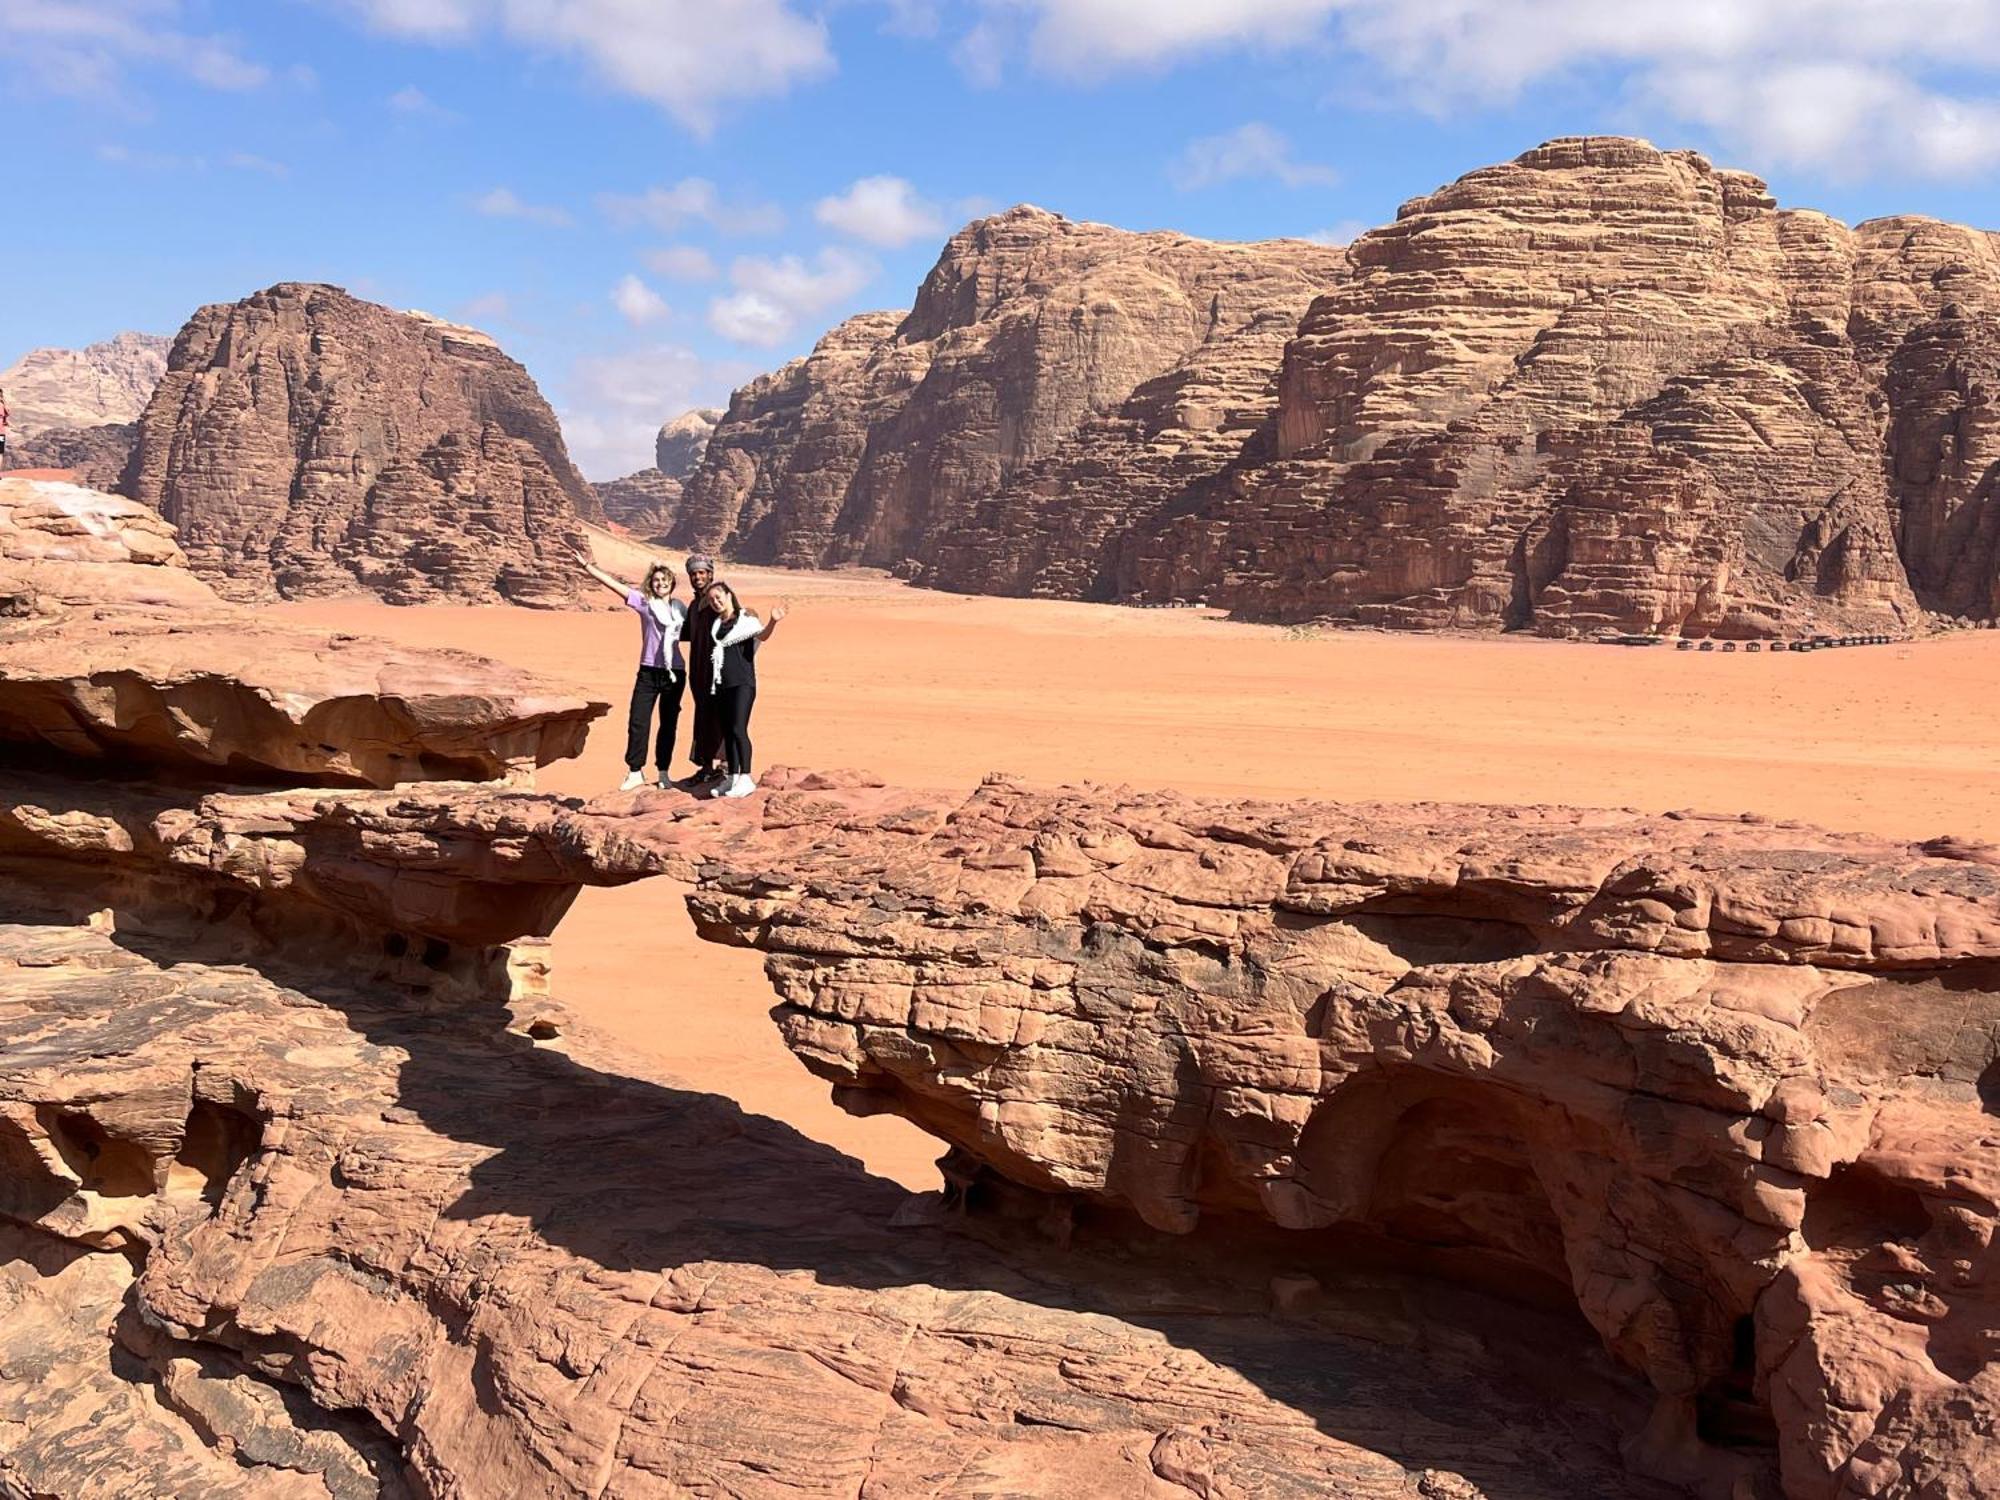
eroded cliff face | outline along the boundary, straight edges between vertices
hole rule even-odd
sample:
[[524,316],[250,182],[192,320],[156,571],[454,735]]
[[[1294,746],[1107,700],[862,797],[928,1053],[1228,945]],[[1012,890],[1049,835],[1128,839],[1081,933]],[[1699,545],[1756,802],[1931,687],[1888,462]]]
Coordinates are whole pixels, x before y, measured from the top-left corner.
[[656,437],[656,464],[615,480],[592,485],[606,519],[643,538],[665,538],[673,529],[680,509],[685,481],[699,465],[712,432],[724,413],[714,408],[694,408],[664,422]]
[[143,413],[123,490],[172,520],[195,569],[231,598],[300,597],[368,590],[398,604],[448,600],[558,606],[575,601],[576,585],[564,549],[581,541],[577,520],[602,520],[596,496],[568,460],[556,419],[527,374],[484,334],[421,315],[377,307],[329,286],[285,283],[231,305],[205,307],[180,331],[165,375]]
[[31,351],[0,371],[0,389],[6,390],[12,436],[18,441],[32,440],[53,431],[129,423],[141,413],[165,370],[170,339],[156,335],[125,331],[110,339],[78,349],[41,348]]
[[[1211,351],[1273,318],[1294,319],[1339,267],[1341,253],[1302,243],[1220,244],[1168,233],[1136,234],[1023,207],[969,225],[948,243],[907,314],[865,314],[834,329],[810,358],[738,391],[689,483],[675,537],[759,562],[897,566],[927,556],[933,540],[969,518],[976,501],[1030,467],[1055,457],[1091,419],[1115,417],[1135,392],[1200,357],[1225,366]],[[1129,443],[1139,443],[1148,417],[1135,413]]]
[[[404,1494],[1325,1494],[1452,1499],[1616,1494],[1829,1496],[2000,1495],[1992,1231],[2000,1192],[2000,855],[1944,840],[1918,847],[1754,820],[1533,808],[1249,804],[993,781],[967,799],[912,795],[850,773],[773,772],[755,797],[723,805],[646,792],[581,804],[481,780],[242,788],[228,768],[290,766],[246,663],[216,642],[211,696],[179,709],[185,738],[228,754],[91,779],[75,761],[7,772],[0,793],[0,1243],[0,1415],[10,1480],[36,1493]],[[703,934],[767,951],[786,1041],[855,1110],[897,1110],[950,1144],[948,1206],[906,1194],[790,1132],[611,1057],[551,999],[546,938],[582,884],[680,881]],[[0,724],[45,690],[10,664],[90,599],[103,632],[172,622],[195,608],[162,580],[186,576],[156,519],[109,501],[86,513],[0,507],[17,600],[0,653]],[[494,691],[496,740],[523,715]]]
[[1815,212],[1778,209],[1758,179],[1632,140],[1561,140],[1417,199],[1351,247],[1352,277],[1315,303],[1283,357],[1271,456],[1238,466],[1203,504],[1136,546],[1124,582],[1143,592],[1202,595],[1264,618],[1334,617],[1399,627],[1520,627],[1561,634],[1607,627],[1733,636],[1880,623],[1902,629],[1947,602],[1918,565],[1927,528],[1893,502],[1890,477],[1926,440],[1892,422],[1889,367],[1906,339],[1920,338],[1955,296],[1984,306],[1996,287],[1994,245],[1984,233],[1924,221],[1882,220],[1852,230]]
[[[1991,1246],[2000,1140],[1992,1115],[2000,1055],[2000,854],[1950,845],[1904,846],[1754,820],[1466,807],[1240,805],[1070,788],[1055,796],[999,782],[925,824],[906,806],[774,797],[767,843],[706,873],[693,906],[706,931],[767,948],[787,1040],[852,1109],[900,1112],[958,1147],[966,1164],[1069,1201],[1122,1203],[1164,1230],[1250,1217],[1301,1233],[1360,1224],[1451,1274],[1565,1287],[1613,1353],[1648,1376],[1661,1401],[1641,1450],[1663,1471],[1689,1477],[1763,1441],[1777,1445],[1789,1496],[1996,1492],[2000,1457],[1991,1435],[2000,1389],[1986,1348],[2000,1275]],[[810,821],[826,858],[776,860],[773,845]]]
[[[1723,636],[1912,630],[1938,614],[1993,619],[1999,574],[1983,477],[1995,460],[1984,422],[1984,324],[1999,312],[2000,261],[1989,233],[1913,217],[1846,226],[1813,211],[1778,208],[1758,178],[1629,138],[1560,139],[1419,198],[1339,254],[1299,244],[1204,248],[1202,295],[1234,310],[1188,342],[1165,302],[1124,282],[1117,242],[1017,214],[972,226],[949,245],[910,319],[849,364],[916,359],[893,397],[799,366],[739,394],[694,485],[710,497],[699,535],[761,559],[877,562],[939,587],[1157,603],[1205,600],[1252,619],[1575,634],[1607,630]],[[1088,305],[1116,304],[1144,337],[1094,340],[1068,292],[1103,279]],[[1035,237],[1072,247],[1072,280],[1011,276]],[[795,484],[781,459],[796,448],[840,456]],[[949,327],[953,359],[939,368],[914,350]],[[759,461],[722,459],[754,431]]]

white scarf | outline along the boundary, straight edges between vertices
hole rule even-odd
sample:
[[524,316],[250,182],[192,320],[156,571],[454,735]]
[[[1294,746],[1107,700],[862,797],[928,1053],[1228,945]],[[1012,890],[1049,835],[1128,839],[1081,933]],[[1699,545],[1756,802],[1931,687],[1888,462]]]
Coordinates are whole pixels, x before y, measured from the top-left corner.
[[724,622],[718,617],[711,626],[714,649],[712,655],[712,688],[720,689],[726,648],[752,638],[762,630],[762,623],[747,610],[740,610],[737,617],[724,634]]
[[663,599],[649,594],[644,600],[652,616],[663,629],[662,666],[672,675],[682,670],[679,630],[687,614],[687,606],[680,600],[671,597]]

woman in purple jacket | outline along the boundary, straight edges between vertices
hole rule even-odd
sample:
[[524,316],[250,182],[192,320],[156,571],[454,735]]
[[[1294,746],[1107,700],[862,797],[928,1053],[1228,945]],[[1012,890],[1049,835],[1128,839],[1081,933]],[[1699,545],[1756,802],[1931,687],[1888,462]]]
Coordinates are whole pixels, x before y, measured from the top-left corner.
[[639,587],[633,587],[600,568],[582,552],[572,552],[580,566],[597,581],[621,595],[640,620],[641,655],[629,705],[625,761],[629,771],[619,789],[632,792],[645,785],[643,769],[655,702],[659,719],[653,754],[658,785],[666,785],[686,677],[680,645],[688,607],[673,595],[678,579],[668,563],[653,563]]

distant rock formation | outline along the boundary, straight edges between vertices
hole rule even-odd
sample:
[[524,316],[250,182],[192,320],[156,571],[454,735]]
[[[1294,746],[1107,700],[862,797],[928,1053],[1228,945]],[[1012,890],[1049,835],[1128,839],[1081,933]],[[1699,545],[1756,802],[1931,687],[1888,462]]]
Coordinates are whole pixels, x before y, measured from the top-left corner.
[[682,498],[682,483],[653,467],[648,467],[615,480],[594,484],[593,489],[606,519],[639,537],[648,539],[663,535],[671,529]]
[[555,606],[574,601],[578,589],[564,550],[581,538],[577,520],[603,518],[595,495],[568,459],[556,418],[527,373],[484,334],[421,314],[391,311],[329,286],[288,283],[198,312],[175,341],[167,372],[141,418],[125,490],[171,519],[194,567],[231,598],[302,597],[368,590],[399,604],[443,599]]
[[78,482],[101,491],[114,491],[122,486],[138,431],[136,422],[120,422],[87,427],[49,428],[17,446],[10,445],[10,468],[68,470]]
[[606,519],[645,539],[662,538],[672,531],[682,498],[684,480],[700,463],[710,435],[723,414],[718,408],[700,408],[683,413],[662,425],[656,440],[656,465],[593,487]]
[[705,453],[709,440],[725,413],[716,408],[695,408],[672,418],[663,424],[656,438],[656,468],[667,477],[682,482],[696,469]]
[[951,240],[908,318],[872,313],[836,328],[810,356],[739,390],[686,494],[676,534],[764,561],[883,564],[942,588],[1147,602],[1210,601],[1249,619],[1574,634],[1611,630],[1722,636],[1919,629],[1931,614],[2000,618],[2000,507],[1984,478],[2000,456],[1988,389],[2000,314],[2000,237],[1915,216],[1845,226],[1811,210],[1779,210],[1758,178],[1628,138],[1560,139],[1405,204],[1394,221],[1337,252],[1296,242],[1233,247],[1077,225],[1026,208],[972,225]]
[[53,429],[87,428],[109,423],[129,423],[138,417],[165,372],[170,339],[156,335],[128,331],[82,349],[36,348],[0,372],[0,389],[5,389],[12,437],[25,442]]
[[1153,533],[1132,538],[1117,582],[1124,597],[1203,597],[1259,619],[1336,618],[1401,628],[1525,628],[1552,634],[1614,629],[1742,637],[1818,629],[1909,628],[1940,602],[1898,555],[1922,544],[1914,515],[1891,500],[1889,477],[1912,459],[1888,376],[1901,348],[1959,301],[2000,303],[2000,261],[1992,236],[1923,219],[1879,220],[1852,230],[1817,212],[1777,209],[1759,179],[1630,139],[1560,139],[1404,205],[1396,221],[1351,245],[1352,274],[1315,304],[1285,352],[1269,440]]
[[979,500],[1026,469],[1057,454],[1088,422],[1118,413],[1136,391],[1200,364],[1228,390],[1186,402],[1189,422],[1220,421],[1232,396],[1255,397],[1269,370],[1248,381],[1218,373],[1232,363],[1223,349],[1256,328],[1288,328],[1343,264],[1343,252],[1296,241],[1222,245],[1171,233],[1132,233],[1023,206],[967,226],[950,240],[908,314],[870,313],[846,321],[805,358],[738,391],[687,488],[675,537],[750,559],[800,565],[899,565],[928,555],[932,540],[965,520]]

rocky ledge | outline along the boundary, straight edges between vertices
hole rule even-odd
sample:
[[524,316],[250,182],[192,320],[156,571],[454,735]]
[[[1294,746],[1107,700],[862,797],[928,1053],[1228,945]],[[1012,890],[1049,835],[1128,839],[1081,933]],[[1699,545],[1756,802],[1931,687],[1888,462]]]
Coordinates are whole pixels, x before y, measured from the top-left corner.
[[[758,796],[725,806],[641,793],[578,804],[492,781],[256,789],[230,768],[281,765],[268,720],[222,724],[254,687],[179,704],[186,739],[238,748],[203,771],[136,742],[113,778],[83,760],[6,773],[0,846],[0,1484],[39,1495],[1338,1495],[1391,1497],[1996,1495],[1992,1337],[2000,987],[2000,855],[1947,841],[1911,846],[1750,820],[1537,808],[1245,804],[993,781],[964,800],[913,796],[853,774],[774,773]],[[581,885],[651,878],[712,938],[765,950],[787,1042],[854,1109],[900,1111],[949,1143],[944,1193],[912,1196],[775,1123],[631,1066],[551,997],[547,939]],[[37,561],[39,601],[68,567],[172,575],[137,530],[123,560]],[[11,620],[21,650],[66,624],[61,603]],[[0,724],[43,690],[0,672]],[[44,546],[17,522],[0,539],[17,560]]]

